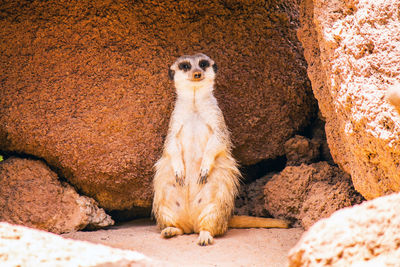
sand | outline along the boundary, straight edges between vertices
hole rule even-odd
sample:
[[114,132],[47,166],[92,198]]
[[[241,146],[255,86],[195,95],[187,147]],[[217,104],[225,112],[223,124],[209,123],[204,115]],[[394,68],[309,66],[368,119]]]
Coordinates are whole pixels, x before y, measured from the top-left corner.
[[297,242],[303,232],[301,228],[281,229],[230,229],[224,236],[215,238],[213,246],[202,247],[196,244],[197,239],[197,235],[185,235],[169,239],[164,239],[160,237],[159,231],[154,222],[148,219],[142,219],[114,226],[104,230],[90,231],[81,231],[62,235],[65,237],[108,245],[116,248],[129,249],[140,252],[156,260],[169,263],[172,266],[256,266],[281,267],[287,265],[287,253]]

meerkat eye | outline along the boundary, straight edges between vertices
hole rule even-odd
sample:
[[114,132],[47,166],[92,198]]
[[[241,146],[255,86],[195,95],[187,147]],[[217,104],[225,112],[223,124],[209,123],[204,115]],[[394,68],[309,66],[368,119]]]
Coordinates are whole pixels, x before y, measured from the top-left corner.
[[191,68],[191,64],[188,62],[183,62],[179,64],[178,67],[179,69],[185,71],[185,72],[190,70]]
[[207,67],[211,66],[210,65],[209,61],[205,60],[201,60],[199,63],[200,69],[201,67],[204,71]]

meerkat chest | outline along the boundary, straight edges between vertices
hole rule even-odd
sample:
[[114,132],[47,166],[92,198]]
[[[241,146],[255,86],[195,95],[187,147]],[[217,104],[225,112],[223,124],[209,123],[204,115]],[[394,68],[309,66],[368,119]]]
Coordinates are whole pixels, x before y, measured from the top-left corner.
[[185,118],[182,128],[181,135],[181,143],[185,152],[198,154],[195,152],[202,153],[204,150],[206,145],[209,138],[212,133],[211,127],[207,124],[205,120],[199,112],[193,111],[195,112],[189,112]]

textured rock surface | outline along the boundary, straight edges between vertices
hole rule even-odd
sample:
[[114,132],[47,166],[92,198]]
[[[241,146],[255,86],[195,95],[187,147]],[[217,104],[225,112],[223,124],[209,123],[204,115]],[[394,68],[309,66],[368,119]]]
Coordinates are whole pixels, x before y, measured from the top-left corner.
[[400,114],[400,82],[395,84],[389,88],[386,94],[387,100],[388,98],[389,103],[393,105],[399,114]]
[[54,2],[28,1],[3,1],[0,7],[0,110],[0,150],[30,154],[44,159],[81,192],[96,199],[101,206],[109,210],[119,210],[151,206],[151,188],[152,166],[159,157],[174,99],[174,90],[167,77],[167,69],[177,56],[201,51],[213,58],[219,65],[217,96],[236,145],[235,155],[243,164],[252,164],[262,159],[273,158],[284,154],[283,143],[297,131],[306,126],[314,115],[315,106],[306,72],[306,66],[296,34],[298,10],[294,3],[285,1],[198,1],[195,5],[190,1],[85,1]]
[[271,179],[274,173],[270,173],[265,176],[254,181],[248,184],[242,184],[240,187],[239,194],[235,201],[235,212],[234,210],[235,215],[242,215],[262,217],[271,217],[271,216],[265,207],[264,191],[264,187],[267,182]]
[[319,221],[304,234],[298,243],[289,253],[290,267],[303,266],[391,266],[398,266],[400,258],[400,238],[399,234],[400,228],[400,194],[394,194],[392,195],[378,198],[353,207],[344,209],[336,212],[329,218]]
[[384,98],[387,88],[399,81],[400,69],[400,5],[398,0],[369,0],[353,1],[335,0],[331,1],[313,0],[303,0],[301,6],[301,19],[302,27],[298,35],[305,49],[304,53],[308,63],[308,73],[321,111],[326,120],[326,130],[328,142],[334,159],[346,172],[350,173],[356,189],[366,198],[370,199],[400,190],[400,173],[398,167],[400,163],[400,118]]
[[327,142],[325,131],[325,121],[321,118],[322,116],[319,111],[318,116],[319,117],[315,120],[311,126],[311,130],[310,137],[313,142],[319,144],[319,150],[320,154],[319,161],[326,161],[331,164],[335,164],[333,160],[332,156],[330,152],[329,146]]
[[303,163],[309,164],[315,162],[319,158],[320,154],[320,144],[315,141],[299,135],[295,135],[294,137],[285,142],[284,147],[287,160],[287,166],[297,166]]
[[101,209],[97,205],[94,200],[87,197],[79,196],[72,187],[64,183],[60,183],[56,174],[52,171],[41,161],[15,158],[10,158],[0,163],[0,220],[23,225],[57,233],[62,233],[74,231],[82,229],[86,227],[92,228],[103,227],[113,224],[113,220]]
[[288,166],[279,174],[274,175],[270,181],[265,185],[265,207],[275,218],[284,218],[294,221],[295,225],[299,224],[306,229],[320,219],[329,216],[338,209],[356,204],[362,202],[362,198],[353,188],[350,177],[337,167],[329,165],[327,162],[319,162],[308,165],[304,164],[297,166]]
[[128,250],[122,250],[83,241],[77,241],[63,238],[53,234],[20,226],[13,225],[6,223],[0,223],[0,261],[3,266],[105,266],[114,267],[145,266],[161,266],[154,261],[140,253]]

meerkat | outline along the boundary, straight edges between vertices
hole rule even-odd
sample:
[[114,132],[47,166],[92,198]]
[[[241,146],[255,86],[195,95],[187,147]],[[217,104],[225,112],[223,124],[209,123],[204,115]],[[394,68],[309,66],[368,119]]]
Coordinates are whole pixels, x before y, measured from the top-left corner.
[[167,238],[182,234],[199,233],[198,244],[203,246],[213,244],[213,237],[224,234],[228,228],[271,227],[288,228],[288,222],[279,219],[261,218],[245,216],[232,216],[235,198],[238,193],[239,182],[241,176],[236,162],[231,153],[232,145],[229,132],[225,123],[223,115],[213,94],[217,66],[214,61],[204,54],[197,54],[190,56],[182,56],[169,68],[169,78],[174,81],[177,96],[161,158],[155,164],[153,213],[160,228],[162,237]]

